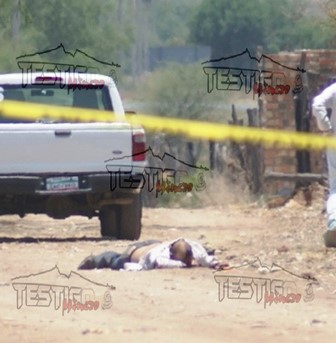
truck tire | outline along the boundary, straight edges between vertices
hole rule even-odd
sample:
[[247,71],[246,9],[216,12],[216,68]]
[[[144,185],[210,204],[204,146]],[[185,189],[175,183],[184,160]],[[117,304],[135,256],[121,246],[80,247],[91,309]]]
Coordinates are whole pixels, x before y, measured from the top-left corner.
[[117,232],[118,232],[117,227],[117,215],[116,210],[117,210],[115,206],[109,205],[111,206],[105,206],[100,210],[99,215],[101,230],[101,235],[107,237],[116,237],[116,239],[118,235]]
[[118,213],[118,239],[135,240],[139,239],[141,232],[142,203],[141,194],[135,195],[131,204],[127,205],[120,205]]

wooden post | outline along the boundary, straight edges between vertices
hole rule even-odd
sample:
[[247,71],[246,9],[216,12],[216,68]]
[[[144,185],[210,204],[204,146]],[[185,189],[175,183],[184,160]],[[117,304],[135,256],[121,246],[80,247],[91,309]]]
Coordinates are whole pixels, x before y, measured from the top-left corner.
[[[308,90],[308,81],[306,75],[302,74],[301,76],[303,87],[301,92],[294,96],[295,108],[295,112],[296,130],[300,132],[309,132],[310,130],[309,116],[308,103],[308,98],[307,94]],[[311,171],[310,164],[310,154],[308,150],[297,150],[296,154],[297,160],[297,173],[308,173]],[[304,69],[306,60],[306,53],[302,51],[301,55],[300,68]]]
[[327,175],[322,174],[304,173],[295,173],[289,174],[291,173],[273,172],[269,172],[265,173],[264,178],[268,180],[276,180],[291,181],[295,181],[318,182],[326,182],[327,180]]
[[209,160],[210,170],[214,170],[215,164],[214,160],[215,160],[214,154],[215,142],[213,141],[209,141]]
[[[245,168],[245,162],[242,151],[239,144],[231,141],[230,144],[230,149],[232,152],[233,156],[235,156],[238,160],[240,165],[244,170]],[[229,121],[229,124],[232,125],[239,126],[243,126],[243,120],[241,119],[239,120],[237,116],[236,110],[234,104],[232,104],[232,112],[231,117],[232,115],[232,121]]]
[[[245,159],[247,175],[251,190],[254,193],[259,193],[262,189],[262,182],[261,159],[261,150],[260,146],[251,144],[246,144],[246,154]],[[254,109],[247,109],[248,121],[248,125],[251,127],[259,127],[260,123],[259,124],[258,111],[255,107]]]

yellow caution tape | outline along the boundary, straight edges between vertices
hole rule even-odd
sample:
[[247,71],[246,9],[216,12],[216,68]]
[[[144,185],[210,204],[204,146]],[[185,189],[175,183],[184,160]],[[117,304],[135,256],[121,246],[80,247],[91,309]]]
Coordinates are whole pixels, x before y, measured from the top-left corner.
[[[219,141],[231,140],[240,143],[245,142],[264,145],[265,146],[273,146],[286,148],[291,147],[310,150],[336,149],[336,139],[332,136],[322,136],[315,134],[290,131],[234,126],[224,124],[155,116],[140,114],[135,115],[126,115],[127,121],[133,124],[141,124],[146,130],[164,132],[174,135],[181,135],[195,139]],[[68,120],[74,122],[109,122],[114,121],[118,118],[114,113],[105,111],[64,107],[8,101],[2,101],[0,104],[0,116],[16,119],[35,120],[45,119]]]

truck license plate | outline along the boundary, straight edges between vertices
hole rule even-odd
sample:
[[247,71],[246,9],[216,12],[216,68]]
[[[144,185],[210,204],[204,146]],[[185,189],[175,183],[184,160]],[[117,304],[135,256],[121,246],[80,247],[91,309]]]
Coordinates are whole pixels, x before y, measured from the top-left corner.
[[68,177],[55,177],[47,178],[46,181],[46,190],[49,191],[67,191],[78,190],[79,188],[79,183],[78,176],[70,176]]

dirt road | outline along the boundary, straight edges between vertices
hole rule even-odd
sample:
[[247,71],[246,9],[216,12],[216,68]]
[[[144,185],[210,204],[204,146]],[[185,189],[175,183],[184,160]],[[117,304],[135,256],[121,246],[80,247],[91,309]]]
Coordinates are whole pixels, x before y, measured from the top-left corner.
[[[74,273],[81,260],[91,253],[96,254],[106,250],[122,251],[130,242],[101,240],[99,235],[98,220],[90,220],[74,217],[61,221],[52,220],[45,216],[30,215],[23,219],[13,216],[0,217],[0,342],[7,342],[194,342],[333,342],[335,338],[336,308],[336,250],[324,248],[321,238],[325,221],[320,206],[307,207],[291,202],[284,207],[270,210],[251,205],[212,207],[194,210],[184,209],[144,209],[142,239],[173,239],[180,236],[188,237],[216,249],[216,255],[232,269],[215,273],[207,268],[195,268],[179,270],[158,270],[143,272],[123,272],[107,270],[82,271],[78,274]],[[94,292],[100,304],[96,310],[92,301],[85,309],[65,307],[59,297],[62,292]],[[300,302],[289,303],[265,301],[265,290],[274,291],[275,279],[280,290],[290,285],[297,287],[289,293],[300,294]],[[230,291],[224,287],[224,280],[228,281],[234,289]],[[272,288],[262,288],[259,280],[265,281]]]

